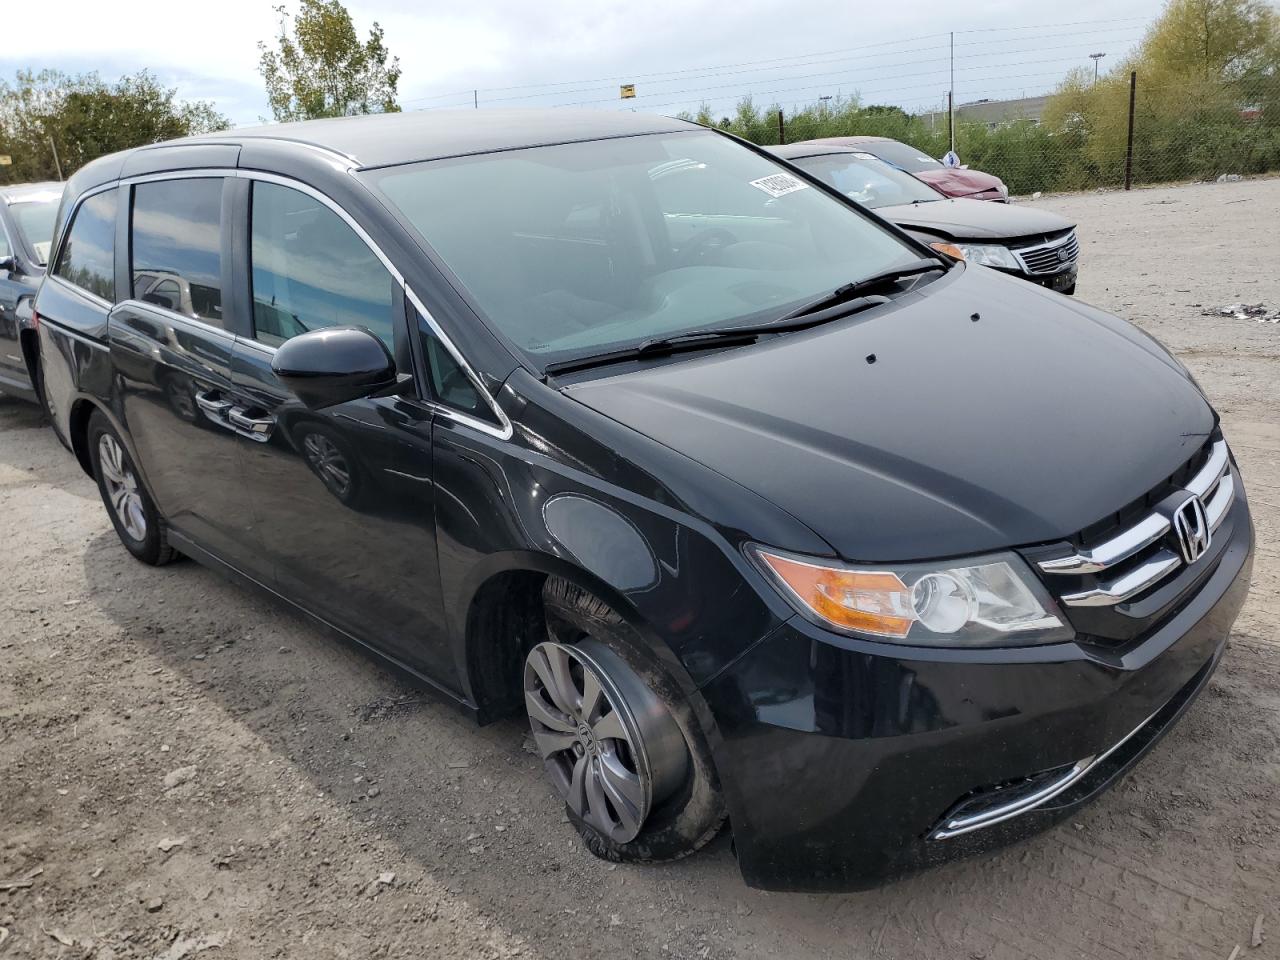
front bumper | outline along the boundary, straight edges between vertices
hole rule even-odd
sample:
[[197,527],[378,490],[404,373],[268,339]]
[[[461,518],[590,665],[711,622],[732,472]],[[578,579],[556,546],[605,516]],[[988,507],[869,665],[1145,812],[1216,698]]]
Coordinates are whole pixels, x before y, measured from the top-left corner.
[[1035,274],[1021,270],[1000,270],[1008,275],[1032,282],[1058,292],[1073,292],[1078,276],[1078,264],[1073,260],[1066,269],[1052,274]]
[[[1249,587],[1253,551],[1253,527],[1244,502],[1238,504],[1230,541],[1198,593],[1160,625],[1126,648],[1100,649],[1081,643],[999,650],[952,650],[897,647],[832,635],[796,616],[703,688],[722,737],[716,752],[741,870],[749,885],[771,889],[828,891],[864,888],[933,864],[997,847],[1055,824],[1102,791],[1141,757],[1187,708],[1214,671]],[[1051,794],[1011,816],[942,838],[950,821],[988,811],[1038,792]],[[1088,767],[1063,786],[1060,781],[1083,759]]]

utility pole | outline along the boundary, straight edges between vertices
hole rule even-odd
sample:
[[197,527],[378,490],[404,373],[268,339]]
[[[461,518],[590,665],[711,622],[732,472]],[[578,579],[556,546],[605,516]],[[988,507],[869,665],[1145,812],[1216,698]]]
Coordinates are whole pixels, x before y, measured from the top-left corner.
[[1136,71],[1132,71],[1130,81],[1130,92],[1128,118],[1128,131],[1125,167],[1125,175],[1124,190],[1131,190],[1132,174],[1133,144],[1136,90]]
[[954,152],[955,143],[954,128],[954,118],[953,99],[952,92],[948,91],[947,97],[948,123],[948,133],[950,146],[950,150]]
[[478,88],[473,91],[473,104],[475,109],[478,109]]
[[955,149],[954,118],[954,32],[950,32],[950,83],[948,95],[948,117],[949,139],[949,149],[954,153]]
[[784,117],[783,110],[779,109],[777,113],[778,135],[778,141],[780,145],[785,144],[785,138]]
[[51,148],[59,182],[63,180],[63,175],[54,139],[51,134],[49,137],[49,141]]
[[1095,67],[1094,86],[1096,86],[1098,75],[1099,60],[1106,56],[1106,52],[1090,53],[1088,57],[1094,61]]

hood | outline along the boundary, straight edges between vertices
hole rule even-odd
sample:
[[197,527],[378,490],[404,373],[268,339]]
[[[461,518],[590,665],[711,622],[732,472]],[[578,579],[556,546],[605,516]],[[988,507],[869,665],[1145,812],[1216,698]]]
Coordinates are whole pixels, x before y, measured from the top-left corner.
[[1216,423],[1212,410],[1188,377],[1154,341],[1121,320],[996,271],[961,267],[893,304],[771,341],[668,362],[660,366],[569,386],[566,394],[768,498],[816,532],[847,561],[900,561],[964,555],[1064,538],[1122,508],[1172,474],[1202,445]]
[[999,190],[1003,183],[998,177],[981,171],[956,168],[940,167],[913,174],[949,196],[961,197],[993,190]]
[[1074,227],[1073,223],[1053,213],[1019,204],[1008,204],[969,199],[947,199],[915,204],[899,205],[876,208],[875,213],[901,226],[941,235],[956,240],[1007,240],[1058,232]]

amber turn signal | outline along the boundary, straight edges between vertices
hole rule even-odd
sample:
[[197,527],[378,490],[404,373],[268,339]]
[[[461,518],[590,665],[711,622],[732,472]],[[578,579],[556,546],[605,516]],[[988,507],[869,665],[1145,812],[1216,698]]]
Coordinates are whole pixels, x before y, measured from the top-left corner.
[[808,564],[760,551],[759,556],[782,583],[807,607],[824,619],[841,628],[895,638],[906,637],[914,620],[909,589],[897,575],[891,572],[848,571]]
[[957,245],[947,242],[934,242],[929,245],[932,249],[945,255],[953,259],[962,261],[966,259],[964,253]]

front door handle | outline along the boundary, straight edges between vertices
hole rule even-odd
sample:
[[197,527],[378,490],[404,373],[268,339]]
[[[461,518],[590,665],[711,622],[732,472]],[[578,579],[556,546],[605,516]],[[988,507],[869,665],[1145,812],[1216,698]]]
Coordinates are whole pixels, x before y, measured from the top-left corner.
[[194,392],[194,399],[199,407],[217,421],[227,421],[229,411],[234,407],[231,402],[221,398],[216,391],[201,392]]

